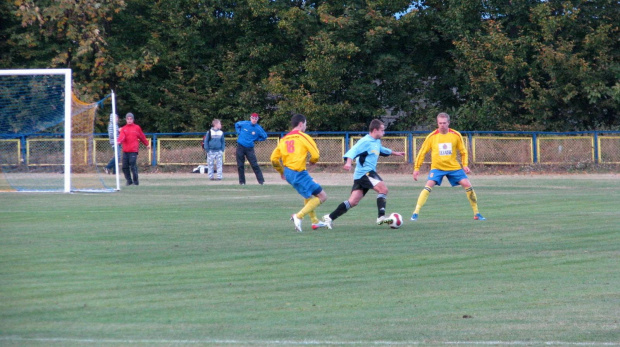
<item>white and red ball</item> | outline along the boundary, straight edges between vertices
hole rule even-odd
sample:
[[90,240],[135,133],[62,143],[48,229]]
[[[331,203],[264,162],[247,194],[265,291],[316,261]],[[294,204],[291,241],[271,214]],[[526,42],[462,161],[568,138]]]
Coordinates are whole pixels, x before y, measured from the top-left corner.
[[403,224],[403,220],[402,215],[401,215],[398,213],[393,213],[389,215],[389,219],[393,220],[392,221],[389,225],[391,229],[396,229],[400,228]]

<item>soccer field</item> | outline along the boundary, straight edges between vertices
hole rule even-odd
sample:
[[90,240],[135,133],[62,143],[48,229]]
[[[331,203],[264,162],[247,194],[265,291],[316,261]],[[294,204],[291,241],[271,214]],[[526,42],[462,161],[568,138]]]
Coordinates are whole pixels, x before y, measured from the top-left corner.
[[[227,174],[223,182],[213,182],[198,174],[142,174],[139,187],[131,186],[116,193],[88,194],[0,193],[0,346],[387,346],[508,345],[531,346],[620,346],[620,179],[619,175],[513,176],[471,176],[485,221],[474,221],[463,188],[435,187],[417,222],[408,221],[424,181],[414,182],[409,175],[382,174],[390,190],[387,211],[403,214],[406,223],[398,230],[376,226],[376,193],[369,192],[359,205],[334,222],[334,230],[311,230],[308,216],[304,220],[304,233],[296,233],[288,217],[301,208],[302,198],[275,174],[266,173],[266,186],[259,186],[250,172],[247,186],[237,186],[235,174]],[[314,175],[328,194],[328,201],[318,208],[319,217],[330,212],[350,194],[351,173]]]

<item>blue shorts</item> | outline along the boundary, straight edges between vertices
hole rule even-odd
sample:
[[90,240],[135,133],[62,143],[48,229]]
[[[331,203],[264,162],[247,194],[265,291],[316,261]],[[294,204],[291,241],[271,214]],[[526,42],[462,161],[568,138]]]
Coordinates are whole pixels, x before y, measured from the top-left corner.
[[284,167],[284,175],[287,182],[293,186],[300,195],[306,199],[314,195],[318,195],[322,191],[322,187],[317,183],[313,179],[306,170],[300,172],[293,170]]
[[436,185],[440,186],[442,181],[444,177],[447,177],[450,183],[453,187],[458,185],[461,180],[468,178],[463,169],[456,170],[452,171],[445,171],[434,169],[429,172],[428,179],[436,182]]

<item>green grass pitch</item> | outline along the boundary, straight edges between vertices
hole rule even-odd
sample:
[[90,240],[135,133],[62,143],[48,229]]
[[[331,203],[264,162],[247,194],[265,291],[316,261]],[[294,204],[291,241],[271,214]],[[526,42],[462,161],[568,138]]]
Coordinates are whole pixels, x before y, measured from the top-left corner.
[[[409,174],[383,176],[389,187],[388,212],[400,212],[406,221],[398,231],[376,226],[376,193],[370,191],[362,202],[334,223],[334,230],[311,231],[309,217],[304,218],[304,233],[296,233],[288,216],[300,209],[303,200],[274,174],[268,173],[266,186],[258,186],[250,172],[247,186],[240,187],[231,173],[221,182],[211,182],[203,175],[143,174],[140,187],[128,187],[112,194],[59,194],[1,193],[0,198],[0,346],[284,346],[535,345],[620,346],[620,180],[617,175],[515,176],[471,176],[485,221],[474,221],[463,188],[435,187],[417,222],[408,221],[423,182],[413,182]],[[330,198],[318,210],[319,217],[330,212],[350,194],[351,173],[315,174]]]

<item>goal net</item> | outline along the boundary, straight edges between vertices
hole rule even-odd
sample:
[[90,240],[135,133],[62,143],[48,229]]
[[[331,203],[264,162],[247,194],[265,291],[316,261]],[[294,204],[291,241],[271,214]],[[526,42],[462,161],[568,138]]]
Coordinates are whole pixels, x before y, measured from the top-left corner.
[[71,92],[71,69],[37,69],[35,70],[0,70],[0,168],[2,172],[0,180],[0,190],[8,191],[87,192],[111,192],[116,190],[115,177],[104,173],[103,168],[114,155],[108,137],[96,138],[94,128],[96,112],[105,99],[95,103],[88,103],[78,100]]

